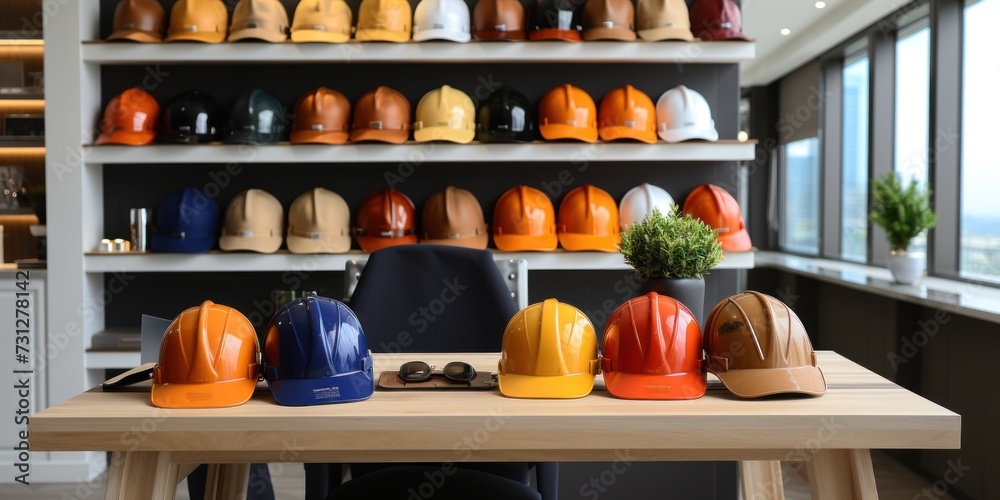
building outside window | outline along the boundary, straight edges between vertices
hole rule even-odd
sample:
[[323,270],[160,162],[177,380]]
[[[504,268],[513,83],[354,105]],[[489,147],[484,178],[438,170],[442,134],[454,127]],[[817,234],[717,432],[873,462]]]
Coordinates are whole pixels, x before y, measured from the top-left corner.
[[783,216],[779,241],[783,249],[791,252],[814,255],[818,254],[819,246],[820,190],[819,139],[814,137],[789,143],[782,146],[783,195],[780,212]]
[[846,260],[863,262],[867,260],[869,148],[869,57],[864,52],[846,59],[843,71],[843,131],[842,154],[841,257]]
[[[930,89],[930,30],[925,19],[903,29],[898,33],[896,45],[895,118],[895,131],[894,170],[901,176],[904,186],[913,180],[925,185],[928,181]],[[925,251],[927,247],[926,232],[913,240],[910,249],[914,251]]]

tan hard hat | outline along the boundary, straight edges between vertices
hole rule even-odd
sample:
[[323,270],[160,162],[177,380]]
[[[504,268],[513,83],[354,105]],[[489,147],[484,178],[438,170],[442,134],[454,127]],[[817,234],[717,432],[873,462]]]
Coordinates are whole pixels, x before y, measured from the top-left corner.
[[448,186],[443,190],[431,195],[423,205],[420,243],[449,245],[480,249],[487,249],[489,233],[481,205],[472,193],[464,189]]
[[315,188],[297,197],[293,202],[289,210],[289,222],[286,241],[289,251],[293,253],[343,253],[349,251],[351,246],[350,229],[350,210],[345,200],[338,194],[323,188]]
[[425,94],[418,104],[416,111],[416,120],[414,124],[414,138],[416,142],[445,141],[465,144],[470,142],[474,139],[476,130],[475,117],[475,109],[472,99],[466,94],[460,90],[444,85]]
[[228,39],[230,41],[253,39],[276,43],[285,41],[288,37],[289,25],[288,15],[282,3],[278,0],[240,0],[233,12],[232,22]]
[[618,40],[629,41],[637,39],[634,31],[635,21],[635,14],[632,0],[588,0],[584,6],[582,20],[583,29],[582,34],[584,40]]
[[351,37],[353,17],[351,9],[344,0],[302,0],[296,8],[291,31],[291,39],[296,42],[317,42],[340,43],[348,41]]
[[711,372],[715,374],[732,393],[740,397],[751,398],[777,394],[796,393],[819,396],[826,392],[826,383],[807,333],[800,320],[790,308],[776,298],[754,291],[749,291],[726,298],[717,304],[707,318],[705,331],[707,363]]
[[413,12],[410,4],[405,0],[363,0],[359,8],[358,20],[356,32],[356,40],[363,41],[408,42],[411,38]]
[[228,32],[228,25],[229,13],[224,3],[220,0],[179,0],[171,10],[168,35],[164,41],[190,41],[212,43],[219,43],[225,40]]
[[114,11],[114,30],[107,40],[129,40],[139,42],[161,42],[164,35],[166,16],[164,9],[158,0],[121,0]]
[[692,34],[688,8],[684,0],[638,0],[636,20],[638,36],[646,40],[656,41],[663,40],[677,40],[694,41]]
[[284,214],[282,205],[274,196],[260,189],[250,189],[237,195],[228,206],[219,243],[221,249],[225,251],[245,250],[263,253],[273,253],[280,248],[282,241]]

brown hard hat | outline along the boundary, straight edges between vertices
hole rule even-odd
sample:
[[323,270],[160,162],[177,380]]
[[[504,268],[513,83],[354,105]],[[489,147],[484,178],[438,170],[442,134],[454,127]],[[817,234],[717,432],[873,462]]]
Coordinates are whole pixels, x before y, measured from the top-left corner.
[[819,396],[826,392],[826,383],[822,372],[817,365],[816,356],[804,326],[792,310],[776,298],[754,291],[749,291],[726,298],[717,304],[708,316],[705,326],[707,363],[710,369],[735,396],[752,398],[777,394],[795,393]]
[[414,203],[404,193],[391,189],[381,189],[370,194],[364,199],[358,211],[354,233],[363,251],[371,252],[391,246],[406,244],[414,244],[418,242],[416,227],[416,214]]
[[488,242],[488,227],[480,203],[472,193],[464,189],[448,186],[443,190],[431,195],[423,206],[420,243],[439,244],[481,249],[486,249]]
[[158,0],[123,0],[118,3],[114,13],[113,32],[107,40],[129,40],[139,42],[159,42],[163,40],[166,24],[165,10]]
[[485,40],[524,40],[526,37],[524,24],[525,14],[524,8],[519,0],[479,0],[476,4],[473,11],[473,23],[472,34],[476,39]]
[[341,144],[347,141],[349,134],[349,126],[351,115],[351,106],[347,98],[339,92],[323,87],[321,87],[302,96],[296,104],[294,120],[290,137],[291,142],[297,144]]
[[408,140],[410,132],[411,107],[405,96],[393,89],[385,86],[381,86],[376,89],[365,93],[355,105],[354,117],[350,140],[354,142],[371,140],[399,144]]
[[584,6],[582,19],[583,33],[583,40],[620,40],[629,41],[637,39],[634,29],[635,17],[635,11],[631,0],[588,0]]

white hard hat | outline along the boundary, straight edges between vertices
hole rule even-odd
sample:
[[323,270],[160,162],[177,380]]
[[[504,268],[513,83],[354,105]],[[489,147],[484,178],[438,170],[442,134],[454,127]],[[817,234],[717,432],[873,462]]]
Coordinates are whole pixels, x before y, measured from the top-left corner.
[[657,101],[657,129],[659,137],[669,143],[674,143],[694,139],[701,139],[711,141],[718,141],[718,133],[711,115],[711,110],[705,98],[699,93],[684,86],[680,85],[664,93]]
[[420,41],[438,39],[464,43],[469,41],[471,37],[470,30],[470,14],[468,6],[463,0],[421,0],[415,9],[413,29],[413,41]]
[[646,183],[644,183],[629,190],[622,199],[619,210],[620,216],[620,226],[623,231],[628,231],[629,225],[642,220],[656,208],[665,216],[671,214],[674,201],[670,194],[662,188]]

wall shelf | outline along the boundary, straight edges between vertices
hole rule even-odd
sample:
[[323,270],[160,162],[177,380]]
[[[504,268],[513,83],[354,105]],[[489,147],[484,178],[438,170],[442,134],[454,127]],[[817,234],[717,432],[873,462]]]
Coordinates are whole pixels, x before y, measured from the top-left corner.
[[363,163],[434,162],[518,162],[649,161],[742,161],[754,159],[754,141],[721,140],[717,142],[700,142],[641,144],[623,142],[590,144],[582,143],[481,144],[423,143],[410,142],[400,145],[389,145],[373,143],[334,145],[298,145],[284,144],[260,146],[211,144],[207,145],[91,146],[84,146],[84,162],[91,164],[157,164],[254,163]]
[[752,60],[755,55],[755,44],[751,42],[654,42],[636,41],[627,43],[617,42],[554,43],[534,42],[507,43],[473,42],[463,44],[447,42],[393,43],[300,44],[289,42],[275,44],[263,43],[226,43],[209,45],[192,43],[132,44],[85,42],[82,47],[83,62],[93,64],[144,64],[167,63],[201,64],[211,63],[244,64],[321,62],[486,63],[545,63],[549,62],[572,63],[695,63],[702,64],[735,63]]
[[[359,251],[342,254],[293,254],[283,251],[274,254],[232,253],[213,252],[202,254],[113,254],[87,253],[84,257],[84,267],[86,273],[104,273],[127,272],[133,273],[182,272],[279,272],[300,270],[319,271],[343,271],[348,260],[367,259],[369,254]],[[630,270],[618,253],[556,251],[552,252],[504,252],[493,250],[495,259],[526,259],[529,270]],[[716,269],[749,269],[754,267],[755,256],[752,252],[727,252],[723,261]]]
[[0,148],[21,148],[25,147],[32,148],[44,148],[45,144],[45,137],[34,137],[28,136],[24,137],[12,136],[4,136],[0,138]]
[[88,369],[130,369],[136,367],[140,364],[140,351],[87,351],[85,354],[85,367]]

